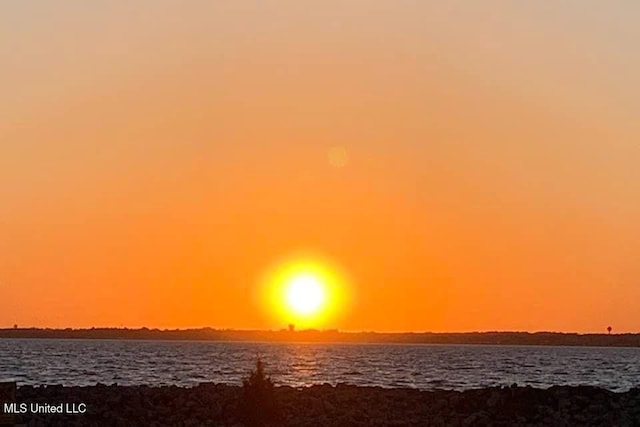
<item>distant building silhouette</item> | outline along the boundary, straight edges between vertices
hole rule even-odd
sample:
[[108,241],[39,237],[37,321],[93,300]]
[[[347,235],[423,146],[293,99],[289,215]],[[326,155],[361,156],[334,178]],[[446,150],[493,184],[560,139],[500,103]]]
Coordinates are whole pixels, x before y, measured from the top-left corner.
[[288,331],[290,332],[294,332],[295,328],[295,325],[293,324],[289,324],[288,327]]
[[608,334],[611,334],[612,330],[612,327],[610,326],[607,327]]
[[18,329],[18,325],[16,324],[14,324],[13,327],[13,329]]

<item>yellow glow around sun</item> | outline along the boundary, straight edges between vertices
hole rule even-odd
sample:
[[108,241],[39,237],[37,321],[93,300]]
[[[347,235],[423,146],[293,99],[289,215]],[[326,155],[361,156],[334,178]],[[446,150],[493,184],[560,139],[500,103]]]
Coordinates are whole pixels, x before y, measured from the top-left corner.
[[309,258],[296,257],[284,261],[275,266],[264,278],[265,294],[263,300],[266,304],[268,310],[275,318],[276,322],[284,327],[289,324],[294,324],[297,329],[328,327],[343,308],[346,302],[347,288],[344,276],[330,263],[317,257]]

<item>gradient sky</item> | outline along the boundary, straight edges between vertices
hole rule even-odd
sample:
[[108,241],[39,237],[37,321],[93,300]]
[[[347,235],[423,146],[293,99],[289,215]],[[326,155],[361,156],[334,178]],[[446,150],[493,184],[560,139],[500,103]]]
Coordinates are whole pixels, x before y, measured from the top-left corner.
[[[15,1],[0,2],[0,326],[106,326],[280,328],[284,320],[267,316],[256,296],[258,278],[280,260],[304,250],[332,260],[348,275],[353,299],[341,318],[329,326],[345,330],[418,331],[519,330],[602,331],[610,324],[617,331],[640,331],[640,4],[636,1],[533,1],[443,2],[362,0],[356,1],[65,1]],[[332,147],[343,147],[349,162],[340,168],[327,161]]]

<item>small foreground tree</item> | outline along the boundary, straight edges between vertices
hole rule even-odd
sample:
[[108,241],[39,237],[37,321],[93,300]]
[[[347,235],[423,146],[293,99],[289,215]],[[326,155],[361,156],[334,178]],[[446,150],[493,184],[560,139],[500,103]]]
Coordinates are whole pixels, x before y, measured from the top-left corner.
[[277,425],[280,419],[280,415],[275,397],[273,380],[265,374],[263,362],[258,358],[255,370],[250,373],[249,377],[243,380],[243,390],[242,401],[240,407],[241,413],[241,417],[246,425],[250,427],[256,427]]

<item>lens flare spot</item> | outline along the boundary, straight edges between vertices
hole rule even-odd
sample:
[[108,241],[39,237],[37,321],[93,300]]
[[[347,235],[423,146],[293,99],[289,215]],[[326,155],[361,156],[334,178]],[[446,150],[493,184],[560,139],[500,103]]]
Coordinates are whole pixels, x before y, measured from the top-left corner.
[[340,146],[336,146],[331,148],[328,153],[329,164],[334,167],[339,168],[345,167],[349,162],[349,156],[347,151],[344,147]]

